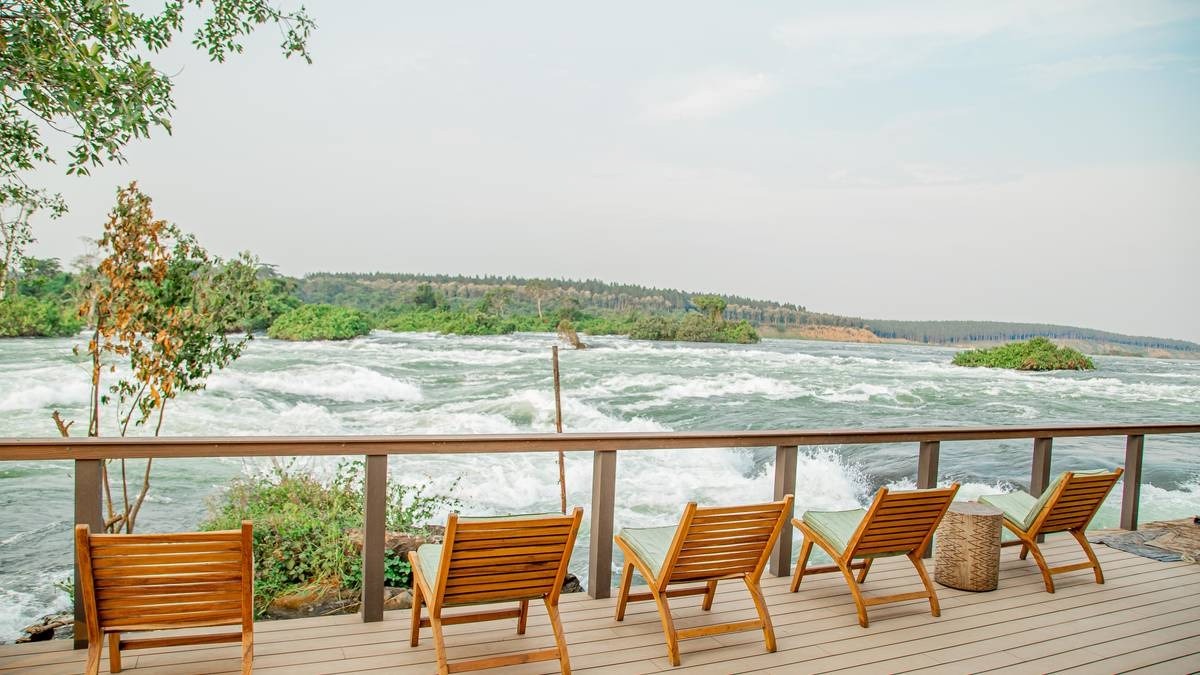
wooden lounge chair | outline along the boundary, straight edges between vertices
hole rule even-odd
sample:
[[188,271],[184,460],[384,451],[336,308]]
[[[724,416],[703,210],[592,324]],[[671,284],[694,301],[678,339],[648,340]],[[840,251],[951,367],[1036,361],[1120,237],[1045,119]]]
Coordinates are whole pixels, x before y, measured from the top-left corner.
[[[1005,542],[1002,546],[1021,545],[1020,557],[1023,561],[1031,551],[1043,577],[1047,592],[1055,593],[1052,575],[1092,568],[1097,584],[1104,584],[1101,566],[1084,534],[1087,526],[1123,472],[1121,467],[1112,472],[1103,470],[1095,471],[1065,472],[1052,481],[1038,499],[1022,491],[998,495],[979,496],[979,501],[997,507],[1004,512],[1003,525],[1017,537],[1019,541]],[[1087,558],[1087,562],[1050,567],[1045,560],[1037,544],[1039,535],[1068,531],[1081,546]]]
[[[796,592],[805,574],[840,571],[848,584],[857,608],[858,620],[863,628],[869,625],[867,606],[924,598],[928,599],[932,616],[941,616],[937,597],[921,558],[959,487],[957,482],[946,488],[903,491],[891,491],[887,488],[880,488],[869,508],[843,511],[808,511],[792,522],[803,534],[802,546],[790,591]],[[875,558],[897,555],[907,555],[926,590],[883,596],[864,597],[859,586],[864,583]],[[807,562],[815,542],[834,560],[834,565],[807,568]],[[852,568],[860,570],[857,578],[851,573]]]
[[[656,603],[664,631],[668,655],[673,666],[681,664],[678,640],[736,631],[762,629],[768,652],[776,651],[774,631],[760,587],[760,580],[774,543],[791,512],[794,496],[788,495],[781,501],[755,505],[699,508],[694,502],[687,504],[678,526],[646,528],[624,528],[614,539],[624,553],[625,561],[616,612],[616,621],[623,620],[627,602],[653,599]],[[711,610],[718,582],[725,579],[741,579],[748,589],[757,610],[758,619],[679,630],[675,628],[667,598],[704,594],[702,609]],[[635,567],[651,587],[649,593],[630,594],[632,574]],[[668,585],[688,582],[705,584],[697,587],[668,589]]]
[[[426,544],[409,554],[414,583],[411,628],[411,646],[418,646],[420,627],[431,627],[440,674],[557,659],[563,674],[570,673],[570,663],[558,610],[558,601],[573,546],[582,518],[582,508],[576,507],[569,515],[545,514],[490,518],[466,518],[453,513],[449,516],[443,544]],[[517,618],[517,634],[525,634],[530,602],[534,598],[544,602],[556,642],[556,648],[448,663],[442,625]],[[514,609],[442,615],[445,607],[517,601],[518,606]],[[428,606],[429,618],[422,618],[422,606]]]
[[[253,596],[252,523],[244,520],[240,530],[165,534],[91,534],[87,525],[76,525],[75,535],[81,597],[86,614],[88,649],[85,673],[98,674],[104,635],[108,638],[111,673],[121,671],[121,650],[168,646],[242,642],[242,674],[252,672],[253,650]],[[214,626],[239,626],[238,631],[122,639],[122,633]]]

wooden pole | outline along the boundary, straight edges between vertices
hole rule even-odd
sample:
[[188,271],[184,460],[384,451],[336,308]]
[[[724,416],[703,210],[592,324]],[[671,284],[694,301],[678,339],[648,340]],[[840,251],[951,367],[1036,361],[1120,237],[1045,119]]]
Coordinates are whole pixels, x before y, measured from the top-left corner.
[[[101,476],[103,460],[74,460],[74,490],[75,524],[88,524],[92,533],[104,533],[104,519],[102,513],[102,480]],[[82,599],[82,590],[74,594],[74,649],[85,649],[88,645],[85,614]],[[79,577],[78,554],[75,554],[74,589],[82,589],[82,584]]]
[[[552,346],[553,379],[555,403],[556,433],[563,433],[559,360],[558,345]],[[567,511],[567,499],[565,481],[565,458],[564,453],[561,449],[557,451],[559,478],[561,512],[565,515]]]
[[1140,487],[1142,472],[1142,463],[1144,444],[1144,435],[1129,435],[1127,438],[1123,480],[1123,492],[1121,512],[1121,528],[1128,530],[1136,530],[1138,526],[1138,510],[1140,498]]
[[387,455],[367,455],[364,492],[364,518],[362,560],[362,592],[361,613],[363,622],[382,622],[385,579],[386,514],[387,506]]
[[[774,500],[782,500],[787,494],[795,494],[798,453],[797,446],[776,446]],[[770,572],[776,576],[789,576],[791,571],[791,557],[793,541],[793,528],[791,521],[793,514],[788,513],[770,559]]]
[[592,598],[599,599],[610,598],[611,592],[617,451],[594,451],[593,456],[593,478],[588,582],[588,593]]
[[[937,487],[938,468],[940,453],[940,441],[921,441],[919,448],[917,483],[917,489],[928,489]],[[923,553],[923,558],[930,558],[932,554],[932,540]]]

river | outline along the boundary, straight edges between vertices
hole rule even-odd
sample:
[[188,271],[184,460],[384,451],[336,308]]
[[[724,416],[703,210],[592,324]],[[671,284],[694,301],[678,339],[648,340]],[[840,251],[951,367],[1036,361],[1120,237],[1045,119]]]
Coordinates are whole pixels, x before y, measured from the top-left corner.
[[[1025,373],[951,366],[951,348],[777,340],[748,346],[641,342],[619,337],[585,337],[591,348],[561,353],[564,418],[566,431],[656,431],[1182,422],[1200,421],[1200,362],[1098,356],[1093,372]],[[234,365],[211,378],[207,389],[173,401],[164,426],[164,435],[317,435],[544,432],[554,429],[549,334],[473,337],[378,332],[349,342],[289,343],[258,336]],[[68,604],[55,582],[70,577],[73,467],[67,462],[0,462],[0,641],[9,641],[37,616]],[[767,499],[772,492],[773,449],[622,452],[618,468],[616,527],[672,523],[687,500],[711,503]],[[86,428],[87,367],[71,350],[81,339],[8,339],[0,341],[0,437],[54,436],[53,409]],[[452,488],[470,515],[557,510],[557,471],[552,454],[392,458],[393,481],[431,482],[436,491]],[[861,506],[880,485],[914,486],[916,444],[801,448],[797,481],[796,510]],[[265,470],[265,460],[209,459],[156,461],[150,496],[138,523],[142,531],[190,530],[203,518],[211,500],[236,474]],[[1147,437],[1141,515],[1143,521],[1200,514],[1200,437]],[[1021,440],[942,444],[941,480],[960,480],[962,498],[1028,484],[1031,442]],[[1123,437],[1055,441],[1053,470],[1115,467],[1123,460]],[[590,504],[591,454],[570,453],[566,464],[569,504]],[[1115,526],[1119,510],[1119,487],[1093,523],[1098,527]],[[577,547],[572,571],[586,574],[586,530]],[[297,465],[327,474],[338,460],[324,457]],[[102,432],[115,436],[111,411]]]

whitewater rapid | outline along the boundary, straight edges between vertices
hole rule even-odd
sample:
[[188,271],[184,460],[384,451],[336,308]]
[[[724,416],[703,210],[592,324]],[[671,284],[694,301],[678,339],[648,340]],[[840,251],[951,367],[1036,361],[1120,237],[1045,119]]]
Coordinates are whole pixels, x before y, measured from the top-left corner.
[[[638,342],[618,337],[591,338],[589,350],[562,352],[564,426],[569,431],[656,431],[1182,422],[1200,420],[1200,362],[1101,357],[1090,373],[1023,373],[951,366],[952,349],[771,340],[758,345],[706,345]],[[173,401],[163,433],[176,436],[416,434],[550,432],[555,427],[550,361],[551,335],[468,337],[377,332],[363,339],[336,343],[286,343],[258,336],[232,367],[210,378],[208,389]],[[9,517],[0,523],[0,640],[9,640],[37,616],[67,603],[53,583],[70,575],[71,465],[60,462],[0,462],[0,499]],[[774,450],[767,448],[622,452],[618,464],[616,527],[672,523],[688,500],[712,504],[768,499],[772,494]],[[453,491],[467,513],[482,515],[553,510],[558,507],[557,468],[550,454],[396,457],[389,462],[393,480],[431,483],[434,491]],[[86,425],[87,368],[70,350],[76,339],[0,340],[0,436],[53,436],[52,410]],[[916,444],[801,448],[797,479],[797,511],[861,506],[880,485],[912,487],[916,469]],[[233,476],[269,469],[266,460],[213,459],[156,461],[152,494],[139,523],[147,532],[194,528]],[[1200,514],[1200,481],[1196,436],[1147,438],[1141,516],[1144,521]],[[943,443],[940,480],[963,482],[960,499],[1027,485],[1030,441]],[[1123,460],[1124,438],[1056,440],[1053,469],[1115,467]],[[567,453],[568,502],[590,506],[591,453]],[[1115,526],[1119,511],[1119,488],[1105,505],[1093,526]],[[339,458],[307,458],[294,465],[327,476]],[[572,572],[586,576],[587,522],[573,559]],[[105,435],[112,435],[112,412],[106,411]]]

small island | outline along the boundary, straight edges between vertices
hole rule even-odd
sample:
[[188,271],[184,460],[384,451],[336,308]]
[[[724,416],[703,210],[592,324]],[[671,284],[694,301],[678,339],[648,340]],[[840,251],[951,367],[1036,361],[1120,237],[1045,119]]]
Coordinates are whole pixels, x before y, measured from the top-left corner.
[[1002,368],[1029,371],[1071,370],[1094,370],[1095,366],[1092,360],[1075,349],[1056,345],[1045,337],[1036,337],[1024,342],[1015,342],[993,348],[970,350],[957,353],[953,359],[953,364],[960,366]]
[[370,322],[364,314],[358,310],[346,307],[321,304],[299,306],[281,315],[269,326],[268,335],[273,338],[295,341],[328,340],[344,340],[368,334],[372,328]]

